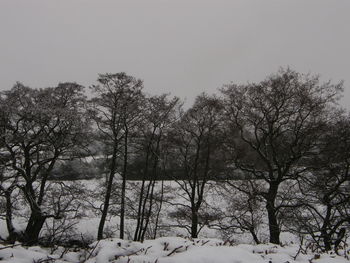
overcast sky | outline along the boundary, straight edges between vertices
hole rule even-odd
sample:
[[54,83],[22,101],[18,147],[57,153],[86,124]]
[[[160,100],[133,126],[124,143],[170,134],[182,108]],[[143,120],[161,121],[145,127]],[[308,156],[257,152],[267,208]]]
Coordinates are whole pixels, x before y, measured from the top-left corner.
[[97,0],[56,0],[30,1],[0,0],[0,90],[10,89],[16,80],[33,87],[53,86],[62,81],[75,81],[86,86],[94,84],[99,73],[124,71],[144,80],[146,92],[158,94],[168,92],[190,101],[202,91],[213,92],[224,84],[230,82],[241,83],[260,81],[268,75],[277,71],[280,66],[287,66],[304,73],[319,73],[324,80],[345,81],[345,95],[342,101],[343,106],[350,108],[350,0],[250,0],[231,1],[215,0],[210,1],[172,0],[109,1]]

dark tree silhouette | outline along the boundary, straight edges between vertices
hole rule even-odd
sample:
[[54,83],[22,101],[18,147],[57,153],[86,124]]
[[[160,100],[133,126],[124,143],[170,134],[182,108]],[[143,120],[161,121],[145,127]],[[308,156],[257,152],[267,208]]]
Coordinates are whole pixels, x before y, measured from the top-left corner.
[[177,204],[180,208],[178,213],[172,213],[181,217],[186,215],[190,218],[191,224],[189,231],[192,237],[196,238],[201,228],[198,228],[199,224],[204,225],[203,222],[204,217],[200,217],[199,212],[202,205],[205,201],[205,193],[208,181],[215,178],[220,171],[221,155],[220,157],[221,129],[221,116],[222,106],[221,101],[217,98],[202,94],[196,98],[194,105],[184,113],[180,120],[175,125],[171,137],[173,150],[170,156],[170,166],[173,174],[173,178],[184,192],[184,197],[187,202],[184,204]]
[[21,191],[30,209],[30,217],[21,239],[28,244],[38,243],[39,234],[46,219],[51,218],[61,218],[64,212],[60,209],[54,211],[51,207],[44,209],[45,199],[47,191],[47,182],[50,178],[52,170],[58,161],[67,158],[71,159],[79,154],[79,148],[87,142],[85,134],[88,129],[88,121],[85,115],[85,98],[82,92],[84,87],[74,83],[63,83],[54,88],[32,89],[17,83],[11,90],[2,92],[2,108],[5,117],[1,127],[3,133],[1,139],[9,158],[8,163],[11,167],[14,178],[18,181],[16,185]]
[[231,132],[232,136],[238,135],[238,139],[232,140],[231,144],[233,159],[236,167],[242,170],[254,178],[259,180],[267,186],[266,190],[259,193],[265,200],[269,226],[270,238],[271,243],[280,243],[280,223],[277,217],[285,205],[278,197],[281,184],[286,181],[298,179],[308,169],[302,164],[306,159],[315,154],[320,136],[325,129],[330,109],[336,100],[339,93],[342,89],[342,83],[334,85],[330,83],[320,83],[318,76],[301,75],[287,68],[287,70],[281,70],[276,74],[257,84],[237,85],[228,85],[221,90],[225,100],[226,121],[227,127]]
[[[126,181],[126,177],[128,162],[128,140],[131,132],[136,125],[141,115],[141,107],[144,97],[142,93],[143,84],[141,80],[137,79],[122,72],[122,73],[100,75],[98,79],[98,85],[93,86],[93,90],[97,96],[91,100],[91,108],[90,112],[92,117],[95,121],[98,130],[100,134],[100,138],[104,143],[107,150],[106,155],[109,163],[108,179],[106,185],[105,199],[103,204],[102,213],[98,229],[98,239],[103,239],[103,230],[109,208],[113,182],[115,174],[119,171],[122,176],[122,180],[120,218],[120,238],[124,238],[125,197]],[[118,159],[122,154],[122,165],[118,171]]]

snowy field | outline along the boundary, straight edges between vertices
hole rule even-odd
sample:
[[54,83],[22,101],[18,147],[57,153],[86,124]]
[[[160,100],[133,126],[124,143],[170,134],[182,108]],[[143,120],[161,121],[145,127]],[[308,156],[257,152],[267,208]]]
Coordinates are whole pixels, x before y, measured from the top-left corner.
[[[75,239],[81,239],[94,241],[97,237],[97,233],[100,216],[100,208],[103,202],[104,194],[103,179],[93,179],[91,180],[65,181],[67,185],[72,184],[79,185],[80,188],[84,188],[85,195],[78,200],[81,212],[77,218],[66,220],[65,225],[71,225],[68,235]],[[174,218],[172,212],[181,207],[173,204],[189,204],[188,199],[175,181],[164,181],[164,201],[161,209],[157,237],[172,236],[186,237],[190,234],[183,225],[191,226],[187,219]],[[130,213],[136,210],[137,201],[140,182],[134,181],[127,181],[126,215],[125,224],[125,238],[132,240],[135,228],[135,219],[131,218]],[[206,203],[202,205],[202,211],[210,213],[225,211],[231,206],[230,200],[220,195],[217,191],[218,188],[214,182],[210,182],[207,186],[205,197]],[[250,234],[246,232],[235,231],[234,235],[228,235],[217,229],[204,226],[199,233],[199,238],[219,238],[236,243],[254,243]],[[118,237],[119,225],[120,218],[118,210],[120,198],[117,189],[111,199],[109,210],[109,214],[106,221],[104,230],[107,237]],[[19,205],[19,209],[14,211],[14,224],[17,230],[24,230],[29,216],[30,211]],[[41,233],[43,235],[49,231],[59,230],[59,224],[53,222],[53,220],[48,219],[45,224]],[[296,238],[288,233],[282,233],[281,236],[282,243],[297,242]],[[258,234],[262,242],[267,242],[268,238],[266,225],[262,225],[261,230]],[[5,237],[8,235],[4,218],[0,218],[0,236]],[[155,192],[159,192],[160,182],[156,187]],[[121,182],[115,181],[115,186],[121,185]]]
[[[321,254],[311,248],[300,248],[297,238],[291,234],[284,232],[281,236],[283,247],[270,244],[254,245],[249,233],[236,233],[228,239],[218,230],[205,227],[201,231],[199,239],[192,240],[184,237],[189,236],[185,229],[175,225],[180,223],[168,215],[175,207],[169,203],[165,203],[162,209],[160,226],[158,238],[154,240],[147,240],[142,243],[117,239],[119,218],[112,204],[111,211],[113,215],[108,218],[105,229],[109,238],[99,241],[95,241],[99,217],[93,207],[99,207],[102,200],[93,195],[84,198],[84,213],[77,219],[71,221],[72,226],[69,230],[70,236],[78,240],[82,238],[89,241],[89,248],[84,249],[78,248],[65,248],[57,246],[53,248],[31,247],[25,247],[18,243],[13,246],[0,243],[0,261],[6,263],[42,263],[46,262],[103,263],[114,262],[137,263],[170,263],[174,262],[205,263],[289,263],[295,262],[306,263],[323,263],[350,262],[346,259],[350,250],[346,248],[347,252],[339,250],[337,255],[333,253]],[[212,184],[206,197],[209,203],[223,209],[227,208],[227,200],[217,195],[215,188]],[[165,196],[175,196],[170,202],[186,202],[175,182],[167,182]],[[94,192],[101,188],[101,181],[95,180],[83,180],[75,183],[79,183],[85,188]],[[128,218],[126,222],[126,238],[130,240],[133,234],[135,224],[135,220]],[[131,182],[128,186],[128,200],[134,200],[137,182]],[[24,227],[25,217],[17,216],[16,221],[16,226],[19,230]],[[5,223],[2,219],[0,223],[0,235],[5,238],[7,234]],[[259,236],[264,243],[267,239],[266,228],[262,227]],[[44,231],[49,231],[52,222],[48,222]],[[20,211],[24,216],[26,211]]]
[[201,239],[191,240],[175,237],[165,237],[154,240],[147,240],[142,243],[122,240],[118,239],[107,239],[92,243],[88,249],[81,250],[75,249],[65,249],[59,246],[53,253],[49,249],[45,249],[38,247],[24,247],[17,244],[13,247],[6,247],[0,244],[0,260],[5,263],[33,263],[54,262],[58,263],[62,262],[76,263],[80,262],[93,263],[192,263],[290,263],[294,262],[305,263],[333,263],[350,262],[343,257],[333,254],[326,254],[304,253],[300,251],[298,246],[294,245],[282,247],[270,244],[256,245],[242,244],[236,245],[232,245],[216,239]]

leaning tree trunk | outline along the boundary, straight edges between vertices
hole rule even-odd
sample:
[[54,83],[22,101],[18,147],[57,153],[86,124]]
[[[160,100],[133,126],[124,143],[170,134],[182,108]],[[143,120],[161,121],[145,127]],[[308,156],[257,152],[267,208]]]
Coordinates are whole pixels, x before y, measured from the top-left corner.
[[250,227],[249,230],[252,236],[254,241],[257,245],[261,243],[258,237],[254,228],[255,227]]
[[107,186],[103,208],[101,217],[100,222],[98,228],[98,232],[97,239],[99,240],[103,239],[103,232],[104,226],[108,212],[113,182],[114,177],[116,169],[116,168],[117,146],[115,144],[113,151],[112,159],[111,161],[110,172],[107,184]]
[[32,211],[31,215],[26,228],[23,236],[24,238],[24,243],[27,245],[33,245],[38,243],[39,239],[39,235],[42,228],[47,217],[43,215],[40,211]]
[[149,186],[146,198],[146,200],[149,199],[149,204],[148,211],[143,210],[143,214],[147,213],[145,218],[143,217],[145,219],[145,223],[142,230],[141,237],[141,241],[143,241],[149,224],[152,213],[154,198],[154,190],[156,182],[158,178],[157,169],[159,161],[159,152],[160,142],[161,136],[159,136],[157,140],[157,144],[156,146],[154,158],[155,158],[152,169],[152,173],[153,175],[149,183]]
[[[33,245],[38,243],[39,239],[39,235],[42,228],[47,217],[43,214],[41,210],[40,205],[39,206],[35,197],[35,192],[31,181],[27,179],[27,182],[25,186],[21,188],[28,203],[29,203],[31,211],[30,217],[25,230],[22,237],[21,238],[23,242],[27,245]],[[31,174],[28,171],[27,174]]]
[[154,187],[156,182],[155,180],[149,183],[152,183],[150,196],[149,197],[149,205],[147,213],[145,220],[145,224],[142,230],[141,236],[141,240],[143,243],[145,236],[145,235],[147,231],[151,216],[152,212],[154,197]]
[[149,200],[148,200],[150,192],[151,186],[151,181],[148,182],[148,183],[146,192],[142,203],[142,207],[140,217],[140,224],[137,236],[137,241],[142,241],[142,233],[144,228],[144,224],[146,215],[146,207]]

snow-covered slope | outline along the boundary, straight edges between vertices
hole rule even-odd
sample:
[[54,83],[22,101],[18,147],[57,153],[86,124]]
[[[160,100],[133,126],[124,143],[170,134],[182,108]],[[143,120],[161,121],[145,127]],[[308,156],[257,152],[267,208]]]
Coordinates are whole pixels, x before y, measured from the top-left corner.
[[201,239],[191,240],[175,237],[166,237],[153,240],[148,240],[142,243],[122,240],[118,239],[108,239],[97,242],[90,245],[90,249],[84,250],[79,250],[59,248],[52,253],[49,250],[38,247],[24,247],[18,244],[12,247],[6,247],[0,244],[0,261],[6,263],[26,263],[63,262],[76,263],[80,262],[93,263],[198,263],[291,263],[295,262],[302,263],[344,263],[349,261],[343,257],[333,254],[315,254],[310,252],[306,254],[298,253],[298,246],[288,246],[282,247],[270,244],[258,245],[231,245],[215,239]]

